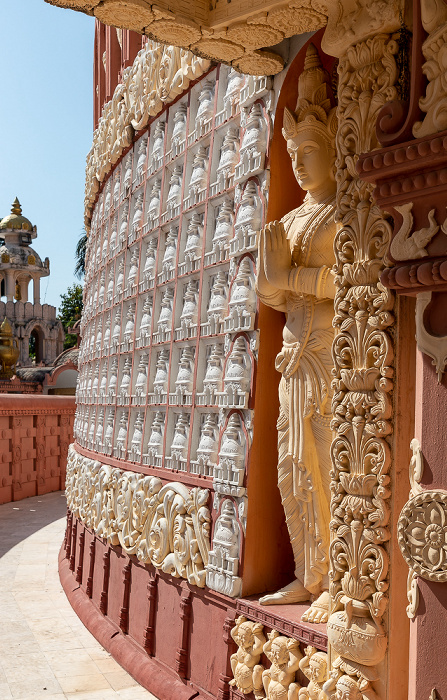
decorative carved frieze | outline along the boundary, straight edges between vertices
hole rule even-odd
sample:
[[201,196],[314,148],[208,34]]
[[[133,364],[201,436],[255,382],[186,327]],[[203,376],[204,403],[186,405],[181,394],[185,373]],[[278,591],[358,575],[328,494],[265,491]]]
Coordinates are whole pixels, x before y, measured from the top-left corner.
[[[263,1],[249,7],[241,0],[234,0],[229,4],[213,3],[209,5],[203,0],[186,5],[179,2],[167,3],[163,0],[156,6],[145,0],[45,0],[51,4],[80,11],[95,16],[103,23],[145,34],[152,39],[168,45],[189,49],[194,54],[216,61],[230,64],[240,72],[255,75],[272,75],[281,71],[284,65],[282,56],[265,48],[275,46],[285,38],[306,32],[313,32],[326,25],[328,11],[325,4],[319,0],[298,0],[270,3]],[[369,20],[368,29],[375,28],[374,22],[383,17],[382,3],[373,3],[364,14]]]
[[206,489],[194,488],[189,491],[182,483],[172,482],[164,485],[160,479],[118,469],[80,455],[72,445],[69,449],[66,487],[67,503],[72,513],[86,526],[113,545],[120,545],[127,554],[135,555],[140,561],[151,563],[157,568],[176,577],[186,578],[193,585],[204,587],[209,548],[210,514],[207,504],[210,492]]

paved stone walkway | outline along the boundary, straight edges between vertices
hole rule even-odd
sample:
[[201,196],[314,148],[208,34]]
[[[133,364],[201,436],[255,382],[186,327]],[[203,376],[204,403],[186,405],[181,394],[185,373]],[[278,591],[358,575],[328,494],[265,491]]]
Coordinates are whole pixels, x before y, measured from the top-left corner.
[[66,508],[64,494],[57,492],[0,506],[0,700],[120,700],[157,700],[153,696],[136,683],[97,642],[74,613],[60,585],[57,569],[57,558],[64,533]]

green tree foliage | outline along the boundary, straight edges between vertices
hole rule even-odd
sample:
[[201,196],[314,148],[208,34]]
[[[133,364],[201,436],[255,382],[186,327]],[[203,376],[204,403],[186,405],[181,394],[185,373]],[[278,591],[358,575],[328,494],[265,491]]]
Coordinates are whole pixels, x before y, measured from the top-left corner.
[[75,252],[75,257],[76,263],[74,271],[75,276],[79,279],[81,279],[85,273],[85,261],[87,241],[87,234],[84,228],[82,235],[81,235],[76,245]]
[[61,303],[58,312],[58,317],[61,321],[65,332],[64,349],[67,349],[76,345],[77,336],[68,333],[68,328],[73,326],[75,322],[81,318],[83,307],[83,291],[82,286],[78,284],[75,284],[68,288],[66,293],[61,295]]

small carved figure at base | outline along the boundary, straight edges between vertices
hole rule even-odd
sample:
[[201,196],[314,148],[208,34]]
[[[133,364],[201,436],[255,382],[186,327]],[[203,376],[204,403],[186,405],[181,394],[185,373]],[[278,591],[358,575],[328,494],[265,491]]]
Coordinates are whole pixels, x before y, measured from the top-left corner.
[[230,686],[236,686],[241,693],[246,694],[253,692],[256,699],[264,697],[262,678],[264,667],[258,663],[266,640],[263,631],[263,624],[248,621],[245,617],[241,616],[236,621],[236,625],[231,631],[231,636],[239,647],[236,653],[231,656],[230,661],[234,678],[229,683]]
[[299,649],[299,644],[298,640],[288,638],[284,636],[280,636],[276,630],[272,630],[268,635],[268,641],[264,644],[263,651],[272,664],[270,668],[265,670],[262,675],[262,680],[264,687],[267,700],[299,700],[299,694],[300,686],[295,682],[296,672],[298,669],[302,655]]
[[299,695],[299,700],[321,700],[326,697],[323,693],[323,685],[326,679],[328,662],[326,653],[317,651],[315,647],[308,646],[305,650],[305,656],[300,660],[299,667],[302,672],[310,681],[309,685],[305,688],[301,688]]
[[310,596],[309,592],[297,578],[291,583],[274,593],[267,594],[259,599],[260,605],[291,604],[308,601]]
[[330,597],[329,592],[325,590],[320,595],[312,604],[308,610],[303,614],[301,619],[302,621],[316,624],[320,623],[324,623],[328,622]]

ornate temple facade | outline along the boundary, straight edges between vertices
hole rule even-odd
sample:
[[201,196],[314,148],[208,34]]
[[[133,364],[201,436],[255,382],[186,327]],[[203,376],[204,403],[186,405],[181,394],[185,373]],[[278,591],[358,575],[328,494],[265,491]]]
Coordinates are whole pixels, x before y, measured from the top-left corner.
[[446,340],[447,244],[445,218],[447,152],[444,56],[447,14],[442,2],[387,3],[307,2],[257,4],[253,12],[245,3],[153,6],[143,0],[54,1],[96,16],[95,75],[95,131],[86,169],[85,223],[89,233],[75,428],[67,466],[67,531],[60,557],[60,577],[71,603],[88,628],[133,676],[161,699],[416,700],[443,698],[447,687],[447,665],[443,656],[447,611]]
[[[49,259],[42,260],[30,244],[37,236],[37,227],[22,215],[22,210],[17,197],[12,206],[11,213],[0,221],[0,283],[1,287],[0,318],[8,320],[13,336],[16,340],[19,352],[16,362],[18,366],[27,367],[33,363],[50,365],[63,350],[64,332],[61,322],[56,317],[56,308],[50,305],[41,303],[40,280],[50,274]],[[34,356],[30,358],[30,340]],[[32,297],[29,296],[32,283]]]

